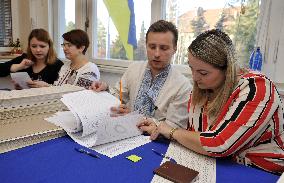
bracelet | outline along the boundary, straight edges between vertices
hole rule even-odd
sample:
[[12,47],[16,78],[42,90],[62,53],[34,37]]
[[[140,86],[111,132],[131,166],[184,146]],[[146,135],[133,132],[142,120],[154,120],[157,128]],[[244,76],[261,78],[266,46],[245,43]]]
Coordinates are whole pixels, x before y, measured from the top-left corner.
[[173,136],[174,132],[179,128],[172,128],[169,134],[169,138],[170,140],[174,140]]

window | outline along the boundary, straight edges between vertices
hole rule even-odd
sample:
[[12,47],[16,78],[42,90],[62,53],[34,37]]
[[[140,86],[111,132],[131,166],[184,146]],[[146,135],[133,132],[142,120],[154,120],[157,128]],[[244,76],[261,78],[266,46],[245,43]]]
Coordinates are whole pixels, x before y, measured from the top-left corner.
[[166,7],[166,19],[176,24],[179,31],[179,35],[178,48],[173,60],[173,64],[187,64],[187,48],[195,37],[202,32],[209,29],[217,28],[226,32],[231,38],[233,40],[240,63],[246,65],[248,62],[250,54],[254,48],[256,36],[256,31],[257,19],[259,12],[259,0],[210,0],[212,1],[204,0],[167,0]]
[[1,1],[0,2],[0,47],[3,47],[12,46],[8,44],[14,43],[13,42],[12,35],[12,22],[11,5],[11,0],[3,0]]
[[53,35],[54,37],[54,45],[56,49],[59,58],[63,58],[65,57],[62,49],[60,45],[63,41],[61,36],[66,32],[75,29],[75,4],[75,0],[61,0],[59,1],[54,1],[53,8],[53,17],[54,17],[53,21],[54,29],[55,30]]
[[[200,33],[208,29],[217,28],[221,29],[227,33],[232,39],[235,45],[238,57],[241,63],[247,64],[249,59],[250,54],[254,48],[255,43],[257,19],[259,12],[259,6],[260,0],[211,0],[210,2],[206,0],[154,0],[133,0],[134,6],[135,24],[136,34],[135,34],[137,46],[130,52],[126,49],[124,36],[118,30],[119,19],[114,19],[114,17],[121,17],[123,13],[129,10],[121,8],[117,9],[105,4],[111,0],[92,0],[91,6],[85,4],[90,1],[82,1],[68,0],[64,5],[64,20],[60,21],[65,23],[58,26],[67,25],[58,34],[61,43],[61,36],[65,31],[76,27],[77,28],[85,29],[85,23],[90,19],[90,25],[88,28],[88,32],[93,43],[89,51],[94,58],[102,64],[110,60],[147,60],[145,46],[145,36],[150,23],[162,18],[171,21],[176,24],[179,30],[179,39],[177,51],[173,59],[173,64],[187,64],[187,48],[193,39]],[[121,5],[120,1],[111,1],[111,5],[117,4]],[[124,17],[123,22],[128,19]],[[57,50],[63,54],[61,49]],[[63,13],[59,10],[59,15]],[[117,63],[118,66],[123,63]],[[59,56],[64,57],[64,55]]]
[[97,13],[93,16],[96,23],[94,25],[94,45],[93,50],[95,58],[104,59],[137,60],[146,60],[145,40],[146,32],[150,24],[151,14],[151,0],[133,0],[134,5],[135,25],[136,34],[134,34],[134,38],[137,46],[132,50],[124,44],[127,44],[127,39],[125,43],[125,35],[118,31],[123,26],[128,29],[127,25],[120,25],[126,22],[129,17],[125,16],[122,12],[129,11],[122,8],[128,8],[126,3],[126,6],[119,4],[123,6],[118,9],[112,6],[117,4],[113,1],[109,4],[104,4],[108,1],[96,0],[96,6],[97,10],[92,10]]
[[[75,0],[69,0],[65,0],[65,17],[64,15],[65,19],[65,32],[67,32],[73,29],[75,29]],[[66,2],[68,1],[68,3]]]

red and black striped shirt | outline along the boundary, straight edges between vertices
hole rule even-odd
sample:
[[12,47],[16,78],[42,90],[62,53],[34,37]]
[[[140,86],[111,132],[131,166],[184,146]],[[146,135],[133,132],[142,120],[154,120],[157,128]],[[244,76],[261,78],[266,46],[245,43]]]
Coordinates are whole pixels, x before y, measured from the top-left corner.
[[281,174],[284,170],[284,134],[283,130],[284,126],[284,115],[282,102],[273,82],[260,73],[254,73],[250,72],[242,77],[239,81],[238,85],[233,92],[217,117],[215,122],[209,129],[210,123],[210,119],[204,111],[205,106],[193,106],[189,100],[189,117],[188,130],[197,131],[201,131],[200,140],[203,147],[212,157],[223,157],[232,156],[235,161],[239,163],[254,167],[259,168],[272,173]]

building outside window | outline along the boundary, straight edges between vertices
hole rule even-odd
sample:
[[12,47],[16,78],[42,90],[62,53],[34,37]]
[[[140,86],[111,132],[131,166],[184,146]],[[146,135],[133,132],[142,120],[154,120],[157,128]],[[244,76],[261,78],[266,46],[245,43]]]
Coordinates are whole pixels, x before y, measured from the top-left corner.
[[66,3],[65,10],[65,32],[67,32],[73,29],[75,29],[75,0],[65,0],[65,5]]
[[[133,0],[134,7],[133,9],[135,17],[135,27],[136,33],[131,35],[136,37],[136,45],[130,53],[122,34],[117,30],[119,29],[117,17],[121,17],[126,10],[118,9],[116,10],[110,5],[115,4],[112,0],[108,5],[109,0],[94,0],[95,5],[87,10],[92,11],[93,19],[93,26],[88,28],[93,34],[92,38],[93,44],[92,52],[95,59],[103,60],[106,62],[112,60],[126,60],[130,61],[135,60],[147,60],[145,45],[145,40],[146,32],[152,20],[151,19],[156,12],[164,12],[160,15],[156,16],[173,22],[178,27],[179,33],[178,49],[173,59],[173,64],[187,64],[187,48],[195,37],[202,32],[209,29],[217,28],[226,32],[233,40],[240,63],[247,65],[249,57],[255,46],[257,19],[259,12],[259,6],[260,0],[213,0],[209,1],[205,0],[161,0],[160,6],[154,8],[150,6],[154,3],[150,0]],[[75,0],[69,1],[65,5],[66,31],[75,27]],[[126,22],[129,18],[122,19]],[[128,25],[123,28],[128,28]],[[90,12],[87,16],[90,16]]]
[[259,0],[216,0],[212,1],[202,0],[167,0],[166,7],[166,19],[173,22],[177,25],[179,32],[179,39],[177,52],[173,60],[173,64],[187,64],[187,48],[197,35],[206,30],[217,28],[226,32],[232,39],[236,48],[236,52],[240,63],[244,65],[248,64],[250,54],[253,50],[255,45],[256,36],[257,18],[259,14]]

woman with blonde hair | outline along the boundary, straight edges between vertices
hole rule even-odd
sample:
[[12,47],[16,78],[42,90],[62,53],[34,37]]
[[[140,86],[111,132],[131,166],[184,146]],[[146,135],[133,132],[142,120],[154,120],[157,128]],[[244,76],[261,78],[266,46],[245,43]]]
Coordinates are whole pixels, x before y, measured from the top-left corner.
[[283,105],[274,83],[261,73],[242,69],[236,64],[235,51],[231,40],[228,35],[221,31],[213,29],[200,34],[191,44],[188,48],[188,63],[192,71],[194,86],[190,98],[188,108],[189,114],[188,129],[173,128],[165,123],[161,123],[157,126],[149,119],[144,120],[137,126],[143,131],[148,131],[151,135],[151,139],[156,139],[160,133],[168,139],[175,140],[189,149],[201,154],[213,157],[230,157],[238,163],[257,168],[276,174],[281,174],[284,170],[284,126]]
[[63,64],[64,63],[57,58],[56,53],[53,46],[53,43],[47,31],[43,29],[35,29],[31,31],[31,32],[28,38],[28,42],[27,53],[25,53],[20,56],[15,58],[10,61],[0,64],[0,76],[3,77],[8,75],[12,72],[27,72],[33,81],[29,82],[29,87],[38,87],[43,83],[37,81],[43,81],[44,83],[53,84],[58,78],[58,74],[60,69]]

